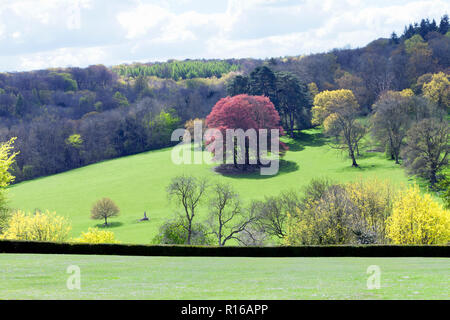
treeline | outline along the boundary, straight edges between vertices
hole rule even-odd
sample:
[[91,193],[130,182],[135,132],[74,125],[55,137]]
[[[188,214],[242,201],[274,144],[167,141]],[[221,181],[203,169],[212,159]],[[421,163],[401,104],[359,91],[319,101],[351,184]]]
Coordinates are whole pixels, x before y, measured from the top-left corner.
[[[429,19],[422,19],[420,23],[409,24],[409,25],[405,27],[404,31],[401,37],[403,39],[409,39],[415,35],[419,35],[425,37],[429,33],[434,32],[438,32],[444,35],[450,31],[450,24],[448,15],[446,13],[441,19],[439,25],[437,23],[434,18],[431,22]],[[397,41],[399,39],[394,31],[391,38],[393,41]]]
[[84,69],[76,68],[7,74],[0,74],[0,141],[7,141],[12,137],[17,137],[15,147],[20,153],[12,170],[17,182],[64,171],[100,161],[160,148],[170,145],[170,134],[186,120],[197,117],[205,117],[216,102],[225,95],[225,87],[223,81],[190,80],[178,83],[171,80],[153,80],[143,77],[127,82],[121,81],[114,72],[102,66],[92,66]]
[[228,73],[234,71],[238,71],[240,68],[238,64],[233,64],[226,61],[218,60],[209,61],[205,60],[200,61],[196,60],[187,60],[185,61],[171,61],[163,63],[145,64],[120,65],[112,69],[120,75],[120,76],[136,78],[140,76],[154,76],[165,79],[172,79],[176,81],[181,79],[208,78],[214,77],[219,78]]
[[326,90],[347,89],[352,90],[361,106],[366,110],[366,114],[371,111],[371,107],[381,93],[390,90],[401,91],[407,88],[413,88],[417,94],[422,86],[417,84],[420,76],[442,72],[450,74],[450,35],[447,31],[444,35],[448,19],[444,16],[438,31],[434,31],[430,28],[416,29],[413,34],[395,40],[382,38],[369,43],[366,47],[354,49],[335,49],[327,53],[315,54],[306,56],[279,58],[272,58],[265,62],[275,71],[288,71],[293,73],[306,84],[314,83],[320,91]]
[[[421,94],[425,83],[429,83],[433,75],[442,72],[444,76],[450,74],[450,34],[444,32],[448,26],[448,19],[444,16],[436,30],[434,23],[425,21],[414,28],[414,34],[403,36],[398,39],[379,39],[362,48],[354,49],[337,49],[327,53],[296,57],[274,58],[263,61],[255,59],[239,59],[203,61],[173,61],[158,64],[119,66],[111,69],[100,65],[83,68],[54,69],[16,73],[0,73],[0,141],[7,141],[12,137],[17,137],[16,146],[20,152],[15,168],[16,182],[71,169],[98,161],[153,149],[168,145],[164,131],[150,129],[150,122],[158,121],[162,111],[183,123],[189,119],[203,118],[209,113],[216,102],[227,95],[243,93],[269,96],[281,117],[283,127],[292,134],[295,129],[308,128],[311,118],[311,101],[318,93],[327,90],[347,89],[352,91],[362,111],[360,115],[370,115],[374,104],[383,93],[411,88],[417,95]],[[232,78],[233,73],[228,72],[239,70],[240,74]]]

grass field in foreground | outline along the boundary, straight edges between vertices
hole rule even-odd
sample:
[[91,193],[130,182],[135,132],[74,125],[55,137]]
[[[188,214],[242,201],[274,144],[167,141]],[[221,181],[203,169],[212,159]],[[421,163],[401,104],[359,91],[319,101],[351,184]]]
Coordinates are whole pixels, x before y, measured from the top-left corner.
[[[222,299],[226,300],[241,299],[417,299],[450,299],[450,259],[402,258],[209,258],[89,256],[0,254],[0,299],[191,299]],[[69,276],[66,272],[69,265],[78,265],[81,271],[81,291],[67,289],[66,283]],[[381,290],[367,290],[367,268],[372,265],[378,265],[381,270]]]
[[[361,179],[370,179],[389,180],[398,185],[410,183],[411,179],[407,177],[403,169],[392,161],[386,160],[383,154],[363,152],[364,156],[357,161],[362,168],[351,168],[351,161],[345,154],[329,147],[318,129],[304,132],[298,140],[287,140],[290,149],[285,158],[279,174],[275,176],[261,176],[257,174],[227,177],[218,174],[213,171],[213,165],[174,165],[171,160],[171,149],[159,150],[99,163],[64,173],[17,184],[10,188],[11,207],[30,211],[38,208],[42,210],[48,209],[69,218],[73,225],[72,236],[77,238],[81,232],[102,222],[90,220],[90,208],[95,201],[103,197],[111,197],[121,209],[120,217],[109,220],[115,222],[115,227],[111,229],[119,240],[126,243],[137,243],[146,244],[150,242],[166,219],[174,217],[175,207],[168,203],[165,189],[173,177],[185,173],[200,177],[206,177],[210,182],[221,181],[231,183],[247,203],[252,199],[259,199],[266,195],[278,195],[282,190],[299,189],[316,177],[327,177],[339,182]],[[150,222],[140,223],[136,222],[143,216],[145,210],[150,218]],[[204,220],[207,206],[203,206],[198,217],[199,221]]]

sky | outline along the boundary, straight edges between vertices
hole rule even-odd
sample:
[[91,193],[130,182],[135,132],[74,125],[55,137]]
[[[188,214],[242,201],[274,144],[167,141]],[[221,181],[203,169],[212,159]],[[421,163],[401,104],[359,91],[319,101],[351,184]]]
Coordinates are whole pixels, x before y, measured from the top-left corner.
[[380,37],[389,37],[393,30],[401,34],[405,25],[426,18],[439,20],[442,15],[450,12],[450,0],[276,0],[0,0],[0,72],[20,71],[73,66],[85,67],[94,64],[115,65],[123,63],[161,61],[170,59],[221,58],[264,58],[299,55],[322,52],[336,48],[361,47]]

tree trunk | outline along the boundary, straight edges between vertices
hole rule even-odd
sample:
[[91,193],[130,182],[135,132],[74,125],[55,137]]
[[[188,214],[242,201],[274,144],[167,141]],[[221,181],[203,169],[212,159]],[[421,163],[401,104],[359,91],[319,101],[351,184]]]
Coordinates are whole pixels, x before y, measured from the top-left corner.
[[290,114],[290,134],[291,138],[294,138],[294,118],[292,114]]
[[257,165],[260,166],[261,166],[260,150],[260,142],[259,131],[257,134]]
[[234,138],[233,155],[234,164],[235,168],[238,168],[237,159],[237,138]]
[[352,166],[355,167],[359,167],[359,165],[357,164],[355,156],[354,151],[350,143],[348,145],[349,150],[349,154],[352,160]]
[[247,137],[245,140],[245,161],[244,170],[245,172],[248,168],[250,162],[249,159],[249,141]]
[[192,229],[192,225],[191,221],[189,221],[188,228],[188,233],[187,244],[190,245],[191,243],[191,237]]

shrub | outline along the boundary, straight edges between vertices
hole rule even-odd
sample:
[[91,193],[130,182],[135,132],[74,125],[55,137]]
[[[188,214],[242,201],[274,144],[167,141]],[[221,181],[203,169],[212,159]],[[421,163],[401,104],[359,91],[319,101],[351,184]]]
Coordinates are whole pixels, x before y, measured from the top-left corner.
[[388,183],[376,180],[366,181],[359,180],[346,185],[347,194],[354,206],[353,214],[351,218],[352,230],[357,238],[357,242],[362,244],[377,243],[386,243],[386,228],[385,223],[386,219],[391,213],[395,192],[392,186]]
[[[168,221],[160,227],[159,233],[153,240],[153,244],[168,244],[183,245],[188,244],[188,231],[183,220],[181,219],[174,220]],[[190,245],[211,245],[214,243],[214,239],[212,237],[208,232],[207,228],[203,225],[198,223],[193,223],[191,233],[192,231]]]
[[350,213],[352,210],[352,204],[343,185],[335,185],[327,186],[325,184],[314,182],[314,186],[327,188],[323,190],[317,189],[317,193],[313,192],[308,194],[294,214],[288,214],[288,220],[287,235],[285,238],[285,244],[290,245],[314,245],[337,244],[346,244],[352,242],[353,235],[350,226]]
[[63,242],[68,239],[71,226],[66,218],[56,215],[56,213],[47,211],[45,213],[37,212],[33,214],[27,214],[19,210],[12,214],[8,226],[0,237],[0,239],[11,240],[49,241],[54,242]]
[[429,194],[421,195],[418,187],[414,186],[402,192],[398,198],[394,203],[392,216],[387,219],[387,234],[394,244],[447,244],[450,240],[450,211],[443,209],[441,205],[435,202]]
[[284,242],[288,245],[316,245],[339,244],[359,244],[386,243],[385,219],[391,214],[394,191],[390,185],[382,182],[374,181],[362,181],[352,182],[344,185],[334,184],[327,180],[314,180],[304,189],[304,195],[296,209],[289,212],[286,235]]
[[80,238],[75,239],[75,242],[83,243],[96,244],[108,243],[111,244],[117,244],[121,241],[117,241],[113,232],[110,231],[100,230],[97,228],[89,228],[87,233],[83,232],[82,233],[80,237]]

